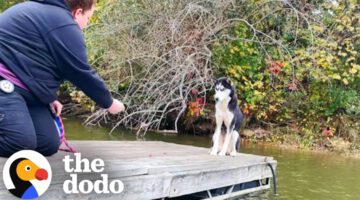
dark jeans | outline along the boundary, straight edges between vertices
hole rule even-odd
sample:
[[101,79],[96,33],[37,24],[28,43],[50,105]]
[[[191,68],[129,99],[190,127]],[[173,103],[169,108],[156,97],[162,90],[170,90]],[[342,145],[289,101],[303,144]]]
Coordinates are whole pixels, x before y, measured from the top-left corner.
[[48,105],[42,104],[30,93],[20,88],[16,87],[15,91],[9,94],[0,90],[0,156],[7,157],[20,150],[34,150],[46,156],[50,156],[57,152],[60,144],[59,135],[54,122],[54,118],[50,110]]

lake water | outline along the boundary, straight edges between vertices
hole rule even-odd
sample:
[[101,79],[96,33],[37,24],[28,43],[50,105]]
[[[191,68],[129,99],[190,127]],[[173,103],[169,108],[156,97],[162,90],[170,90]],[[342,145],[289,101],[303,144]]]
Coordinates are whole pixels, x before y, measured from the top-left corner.
[[[253,154],[271,156],[278,161],[277,173],[278,195],[274,196],[272,190],[262,193],[243,197],[240,199],[269,200],[360,200],[360,159],[355,159],[344,157],[331,153],[319,153],[304,151],[297,151],[278,148],[273,146],[260,144],[242,143],[240,152]],[[109,134],[110,128],[102,128],[84,127],[79,120],[73,119],[69,120],[64,120],[67,140],[136,140],[135,135],[128,131],[123,131],[119,130]],[[153,141],[162,141],[204,147],[210,147],[210,137],[205,137],[186,135],[180,135],[178,136],[153,133],[146,133],[145,140]]]

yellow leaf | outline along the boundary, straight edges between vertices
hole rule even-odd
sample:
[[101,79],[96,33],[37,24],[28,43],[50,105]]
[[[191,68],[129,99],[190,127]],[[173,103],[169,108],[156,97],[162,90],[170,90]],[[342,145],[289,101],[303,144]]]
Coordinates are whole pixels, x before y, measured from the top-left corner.
[[261,93],[259,91],[255,90],[254,93],[255,96],[259,96]]
[[318,32],[323,32],[324,30],[324,28],[320,26],[316,25],[315,25],[311,28],[314,28],[312,29]]
[[276,106],[272,105],[270,105],[269,110],[272,111],[277,111]]
[[335,74],[331,76],[333,77],[332,78],[337,80],[341,80],[341,78],[339,74]]
[[236,74],[236,70],[232,68],[230,69],[229,69],[228,73],[232,75],[235,75]]
[[356,64],[354,64],[353,67],[354,68],[357,70],[360,70],[360,65]]
[[353,67],[353,68],[350,69],[350,73],[353,74],[357,73],[359,71],[357,69]]
[[259,89],[263,88],[263,83],[260,81],[258,81],[254,83],[255,84],[253,85]]
[[340,53],[340,54],[342,57],[346,57],[347,55],[347,54],[343,52],[344,53]]

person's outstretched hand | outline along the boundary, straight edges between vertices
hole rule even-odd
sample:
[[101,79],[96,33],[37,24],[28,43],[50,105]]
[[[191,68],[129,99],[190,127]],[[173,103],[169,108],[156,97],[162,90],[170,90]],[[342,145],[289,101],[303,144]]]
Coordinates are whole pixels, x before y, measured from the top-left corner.
[[116,99],[113,99],[113,102],[111,106],[107,109],[109,113],[110,112],[112,114],[116,114],[125,110],[125,107],[123,103]]

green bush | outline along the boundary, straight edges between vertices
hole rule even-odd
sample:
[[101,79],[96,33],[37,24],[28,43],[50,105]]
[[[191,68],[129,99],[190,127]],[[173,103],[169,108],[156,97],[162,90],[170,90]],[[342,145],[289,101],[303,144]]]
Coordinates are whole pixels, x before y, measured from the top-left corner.
[[27,0],[5,0],[7,1],[1,0],[0,3],[0,12],[2,12],[11,6],[17,3],[23,2]]
[[[360,86],[360,59],[359,55],[360,45],[360,15],[355,1],[349,1],[341,2],[339,6],[333,7],[328,1],[312,3],[312,7],[322,11],[320,15],[307,18],[299,21],[291,11],[287,12],[281,2],[261,7],[254,15],[249,16],[248,21],[257,21],[256,25],[252,25],[242,22],[231,28],[224,34],[228,36],[218,43],[213,45],[214,60],[219,66],[219,74],[229,76],[237,89],[241,107],[245,114],[256,123],[263,122],[278,125],[284,125],[295,124],[302,127],[308,127],[316,136],[324,127],[338,128],[339,124],[346,126],[337,119],[344,115],[355,121],[360,115],[360,96],[359,92]],[[311,146],[314,138],[308,131],[304,131],[307,139],[303,146]],[[252,5],[267,4],[262,1],[253,1]],[[294,5],[296,9],[301,10],[301,5]],[[308,16],[312,15],[309,10]]]

